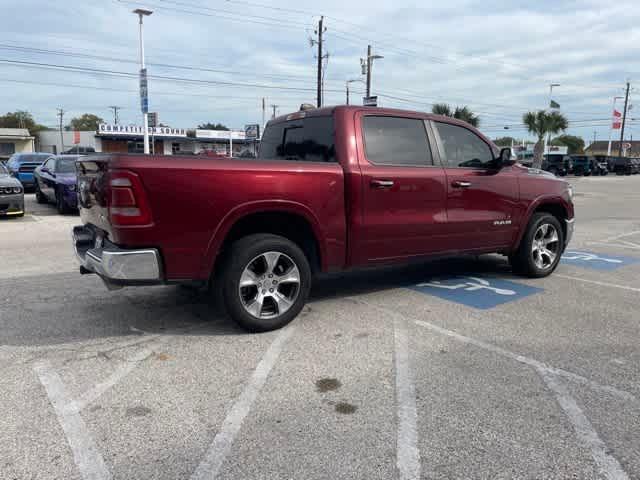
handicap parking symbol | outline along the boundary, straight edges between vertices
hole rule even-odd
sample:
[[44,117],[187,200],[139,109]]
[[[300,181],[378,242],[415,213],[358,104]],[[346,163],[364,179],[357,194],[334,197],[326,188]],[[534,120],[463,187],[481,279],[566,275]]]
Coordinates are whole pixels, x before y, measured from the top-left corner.
[[451,301],[480,309],[489,309],[499,305],[517,300],[542,291],[542,289],[521,284],[502,279],[492,278],[488,279],[472,276],[457,276],[449,278],[421,283],[409,288],[422,293],[432,295]]
[[599,270],[613,270],[623,266],[638,262],[640,259],[636,258],[610,255],[598,254],[590,252],[580,251],[568,250],[562,255],[561,263]]

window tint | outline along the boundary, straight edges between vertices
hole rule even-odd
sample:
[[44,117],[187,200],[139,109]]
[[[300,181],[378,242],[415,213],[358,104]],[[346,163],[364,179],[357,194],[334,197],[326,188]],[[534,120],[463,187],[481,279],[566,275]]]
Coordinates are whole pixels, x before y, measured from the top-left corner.
[[448,167],[473,168],[487,168],[494,159],[493,153],[489,145],[473,132],[463,127],[445,123],[435,122],[440,138],[444,152],[443,162]]
[[66,158],[64,159],[59,159],[56,166],[56,173],[76,173],[75,158]]
[[335,162],[334,122],[332,117],[313,117],[288,121],[272,125],[268,125],[261,141],[259,159],[271,159],[318,162]]
[[432,157],[423,120],[384,116],[364,116],[363,121],[363,128],[366,157],[371,163],[384,165],[425,166],[433,164]]

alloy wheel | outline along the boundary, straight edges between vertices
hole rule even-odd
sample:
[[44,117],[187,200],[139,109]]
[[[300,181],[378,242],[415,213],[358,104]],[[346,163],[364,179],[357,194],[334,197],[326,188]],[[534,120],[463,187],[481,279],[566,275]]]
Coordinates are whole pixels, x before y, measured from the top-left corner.
[[300,292],[301,278],[298,267],[291,257],[281,252],[270,251],[261,254],[252,259],[244,269],[239,282],[238,290],[242,306],[248,313],[257,318],[269,319],[278,317],[288,311],[295,303]]
[[560,252],[560,245],[558,232],[553,224],[544,223],[538,227],[533,238],[531,251],[534,263],[536,267],[542,270],[547,270],[553,266]]

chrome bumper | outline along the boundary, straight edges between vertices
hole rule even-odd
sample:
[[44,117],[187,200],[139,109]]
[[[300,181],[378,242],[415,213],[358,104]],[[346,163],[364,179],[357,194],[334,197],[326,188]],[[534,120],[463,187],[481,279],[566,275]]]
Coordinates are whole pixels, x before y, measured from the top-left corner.
[[99,239],[91,229],[84,226],[75,226],[72,232],[73,245],[76,256],[81,266],[81,273],[96,273],[103,279],[109,288],[116,288],[127,285],[146,284],[162,283],[161,268],[161,259],[157,249],[146,249],[134,250],[122,249],[109,242]]
[[570,219],[565,220],[566,224],[565,246],[566,247],[569,243],[573,237],[574,231],[575,218],[572,219],[568,220]]

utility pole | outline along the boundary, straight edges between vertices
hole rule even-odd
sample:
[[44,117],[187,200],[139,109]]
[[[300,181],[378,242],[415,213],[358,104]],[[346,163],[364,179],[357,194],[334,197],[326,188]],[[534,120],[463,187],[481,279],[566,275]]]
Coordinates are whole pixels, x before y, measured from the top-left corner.
[[61,143],[61,148],[60,152],[57,153],[61,154],[64,150],[64,146],[63,129],[63,117],[65,112],[62,108],[58,108],[57,111],[57,115],[59,118],[59,131]]
[[628,80],[626,83],[626,89],[624,106],[622,123],[618,155],[620,157],[622,157],[622,150],[623,150],[622,146],[624,139],[624,135],[626,120],[628,103],[630,87],[630,83]]
[[380,55],[373,55],[371,45],[368,45],[367,51],[367,55],[366,60],[361,58],[362,73],[366,75],[366,97],[371,97],[371,84],[372,70],[373,60],[385,58]]
[[593,133],[593,142],[595,145],[596,139],[597,132],[595,130]]
[[118,125],[119,121],[118,112],[122,107],[116,106],[109,106],[108,108],[112,110],[113,110],[114,120],[114,124],[117,125]]
[[280,105],[272,104],[271,107],[273,110],[272,119],[275,119],[276,117],[276,110],[279,106]]
[[317,44],[318,49],[317,54],[317,107],[321,107],[323,102],[322,93],[323,73],[322,62],[324,58],[323,55],[323,33],[326,32],[326,28],[324,28],[323,23],[324,18],[325,17],[321,16],[319,21],[317,30],[313,33],[317,33],[317,40],[311,38],[309,39],[311,46]]
[[263,129],[264,131],[265,121],[265,109],[266,111],[265,99],[266,98],[262,97],[262,116],[261,133]]

